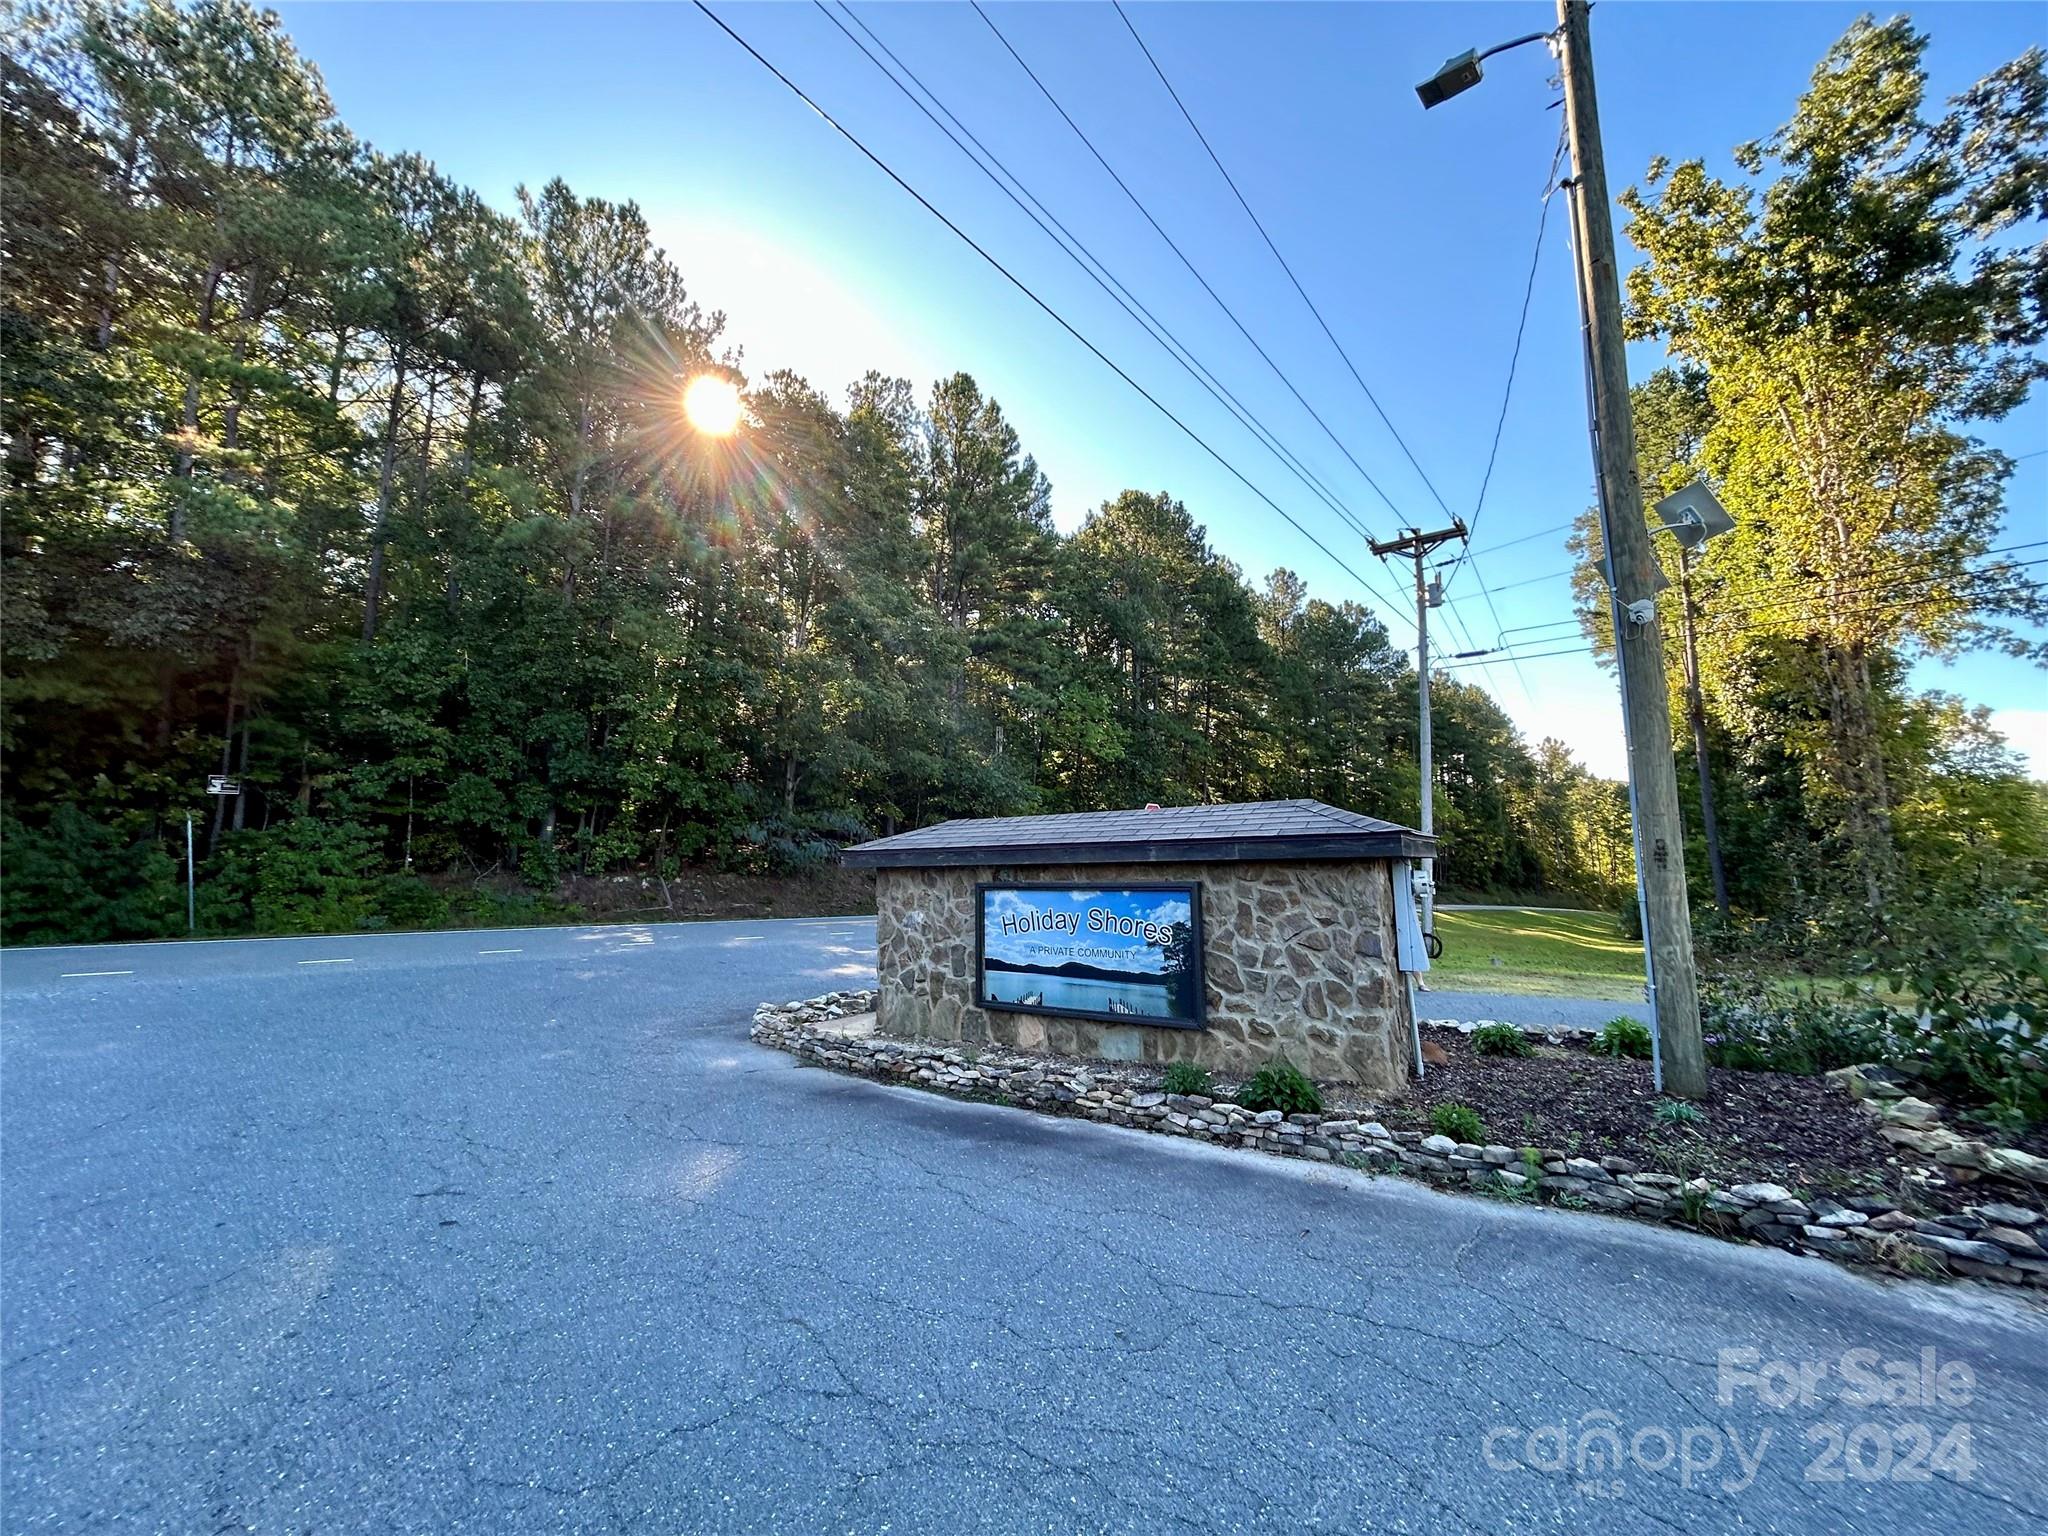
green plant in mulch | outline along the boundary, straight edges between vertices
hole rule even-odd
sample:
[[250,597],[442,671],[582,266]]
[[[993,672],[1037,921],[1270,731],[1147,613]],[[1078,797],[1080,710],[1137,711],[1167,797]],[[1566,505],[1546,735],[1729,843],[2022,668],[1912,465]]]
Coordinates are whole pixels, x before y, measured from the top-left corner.
[[1659,1127],[1670,1129],[1693,1128],[1704,1124],[1706,1120],[1704,1112],[1691,1102],[1675,1099],[1663,1099],[1652,1110],[1652,1121]]
[[1236,1094],[1236,1102],[1255,1112],[1277,1110],[1285,1114],[1321,1113],[1324,1102],[1315,1083],[1296,1067],[1283,1058],[1277,1058],[1258,1069]]
[[1433,1130],[1460,1143],[1475,1144],[1484,1142],[1486,1135],[1485,1126],[1477,1113],[1468,1106],[1451,1101],[1433,1106],[1430,1119]]
[[1650,1059],[1652,1052],[1651,1036],[1647,1025],[1631,1017],[1618,1016],[1603,1027],[1590,1043],[1591,1052],[1613,1058]]
[[1212,1081],[1208,1072],[1192,1062],[1177,1061],[1167,1065],[1162,1080],[1162,1087],[1165,1092],[1181,1095],[1210,1095],[1212,1087]]
[[1702,1226],[1708,1211],[1708,1191],[1685,1187],[1680,1194],[1680,1217],[1687,1224],[1697,1228]]
[[1470,1039],[1473,1050],[1479,1055],[1503,1057],[1526,1057],[1534,1055],[1534,1047],[1521,1030],[1508,1023],[1492,1023],[1479,1026],[1472,1031]]

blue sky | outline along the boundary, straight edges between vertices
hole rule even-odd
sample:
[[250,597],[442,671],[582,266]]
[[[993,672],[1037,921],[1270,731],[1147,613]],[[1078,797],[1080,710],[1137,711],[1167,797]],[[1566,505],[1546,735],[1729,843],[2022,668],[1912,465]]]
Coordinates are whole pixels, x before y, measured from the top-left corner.
[[[385,149],[413,149],[508,209],[517,185],[561,175],[582,194],[637,199],[702,304],[724,310],[750,373],[790,366],[833,394],[868,367],[928,382],[962,368],[999,400],[1050,479],[1063,528],[1126,486],[1171,490],[1254,580],[1286,563],[1320,596],[1374,600],[1400,644],[1413,643],[1412,615],[1372,599],[843,141],[688,5],[289,4],[279,9],[353,128]],[[1425,115],[1411,89],[1449,55],[1551,25],[1551,6],[1536,4],[1133,5],[1133,19],[1447,504],[1470,521],[1495,422],[1558,120],[1546,54],[1533,47],[1489,61],[1482,86]],[[1107,4],[992,5],[995,21],[1393,502],[1381,501],[1132,207],[966,5],[870,4],[858,14],[1377,535],[1443,514],[1280,272]],[[1403,590],[1349,530],[989,183],[812,5],[713,4],[731,24],[1386,596]],[[1818,57],[1861,10],[1857,5],[1608,4],[1594,18],[1610,182],[1626,186],[1656,153],[1729,170],[1729,149],[1783,122]],[[1469,571],[1458,578],[1436,642],[1460,651],[1566,615],[1566,556],[1557,531],[1592,498],[1575,311],[1562,222],[1553,208],[1500,458],[1473,546],[1498,617]],[[1596,770],[1618,774],[1622,760],[1615,686],[1586,658],[1558,657],[1460,672],[1491,688],[1529,736],[1559,735]],[[2048,35],[2036,5],[1924,6],[1934,91],[1945,97]],[[2048,775],[2048,691],[2038,670],[2006,657],[1920,667],[1917,681],[1991,706],[2040,774]],[[2008,490],[2008,543],[2048,534],[2048,402],[2040,393],[1984,436],[2023,460]],[[1656,349],[1636,347],[1637,377],[1657,366]]]

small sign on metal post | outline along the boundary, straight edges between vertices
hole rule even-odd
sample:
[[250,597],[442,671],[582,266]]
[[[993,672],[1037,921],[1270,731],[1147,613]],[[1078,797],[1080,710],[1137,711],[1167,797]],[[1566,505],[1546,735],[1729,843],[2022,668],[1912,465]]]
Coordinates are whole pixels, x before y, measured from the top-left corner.
[[208,777],[207,794],[217,796],[238,796],[241,792],[238,780],[222,775],[211,775]]

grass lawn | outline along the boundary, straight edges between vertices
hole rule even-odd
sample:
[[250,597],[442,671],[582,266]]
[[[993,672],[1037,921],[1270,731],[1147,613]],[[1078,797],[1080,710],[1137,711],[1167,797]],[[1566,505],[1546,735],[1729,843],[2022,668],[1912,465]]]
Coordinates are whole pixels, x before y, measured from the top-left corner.
[[1618,917],[1601,911],[1573,912],[1526,909],[1453,911],[1439,909],[1436,920],[1444,951],[1427,975],[1434,989],[1586,997],[1618,1001],[1643,1000],[1643,946],[1622,936]]

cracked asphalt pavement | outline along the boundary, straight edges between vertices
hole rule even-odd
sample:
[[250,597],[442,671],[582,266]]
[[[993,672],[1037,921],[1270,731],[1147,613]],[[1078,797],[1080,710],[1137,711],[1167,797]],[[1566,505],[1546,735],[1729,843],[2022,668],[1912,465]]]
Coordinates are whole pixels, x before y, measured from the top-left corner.
[[[872,921],[843,919],[17,951],[0,958],[0,1292],[5,1306],[0,1521],[8,1532],[1002,1531],[2011,1532],[2048,1525],[2048,1333],[2041,1310],[2005,1292],[1894,1281],[1633,1224],[1436,1194],[1415,1185],[890,1089],[801,1067],[745,1038],[754,1004],[868,981]],[[1906,1401],[1861,1406],[1843,1396],[1842,1356],[1899,1365]],[[1727,1350],[1755,1363],[1783,1405],[1716,1374]]]

